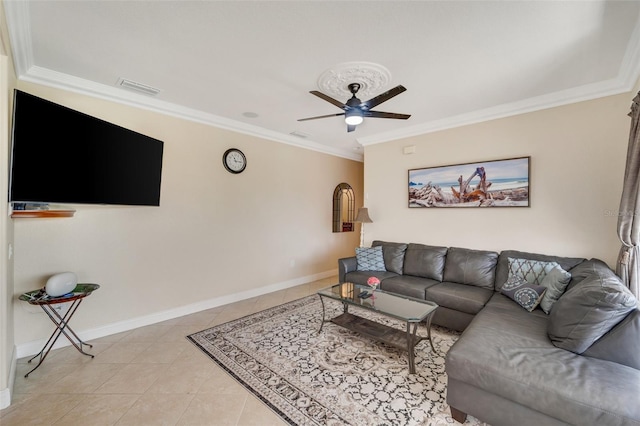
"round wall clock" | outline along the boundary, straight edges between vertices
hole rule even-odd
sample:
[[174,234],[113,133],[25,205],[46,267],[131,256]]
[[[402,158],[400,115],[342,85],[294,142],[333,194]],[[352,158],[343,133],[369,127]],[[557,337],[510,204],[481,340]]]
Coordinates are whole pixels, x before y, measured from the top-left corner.
[[246,168],[247,161],[245,156],[241,150],[234,148],[232,148],[225,151],[222,158],[223,164],[228,171],[235,174],[240,173]]

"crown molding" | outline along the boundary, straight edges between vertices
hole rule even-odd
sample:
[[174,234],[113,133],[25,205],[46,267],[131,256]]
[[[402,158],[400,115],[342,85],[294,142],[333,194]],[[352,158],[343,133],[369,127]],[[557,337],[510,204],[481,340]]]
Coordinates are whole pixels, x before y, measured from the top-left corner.
[[16,74],[19,80],[61,89],[106,100],[164,114],[277,142],[356,161],[363,162],[363,153],[331,147],[311,140],[306,140],[295,136],[272,131],[266,129],[163,101],[154,99],[118,88],[93,82],[33,65],[33,55],[29,13],[29,2],[23,1],[5,1],[4,3]]
[[620,69],[618,77],[620,84],[624,87],[628,87],[628,90],[632,90],[637,82],[640,75],[640,17],[630,38]]
[[587,85],[532,98],[517,102],[504,104],[493,107],[429,122],[406,128],[357,139],[358,143],[364,146],[377,144],[464,126],[537,111],[613,95],[628,92],[633,88],[633,84],[627,83],[621,84],[618,79]]
[[152,111],[186,120],[208,125],[306,149],[348,159],[362,162],[364,157],[361,153],[330,147],[311,140],[305,140],[292,135],[287,135],[248,124],[171,103],[114,87],[108,86],[36,66],[31,66],[27,72],[19,77],[18,80],[56,88],[134,107]]
[[357,142],[364,146],[377,144],[464,126],[551,108],[628,92],[632,90],[640,77],[640,17],[636,24],[625,53],[617,77],[603,82],[595,83],[532,98],[517,102],[504,104],[469,113],[437,120],[406,128],[357,139]]
[[[168,115],[282,143],[360,162],[364,161],[362,153],[335,148],[310,140],[305,140],[289,134],[284,134],[211,114],[125,91],[118,88],[100,84],[42,68],[33,66],[33,55],[29,21],[28,1],[5,1],[4,3],[16,72],[19,80],[45,85],[157,112]],[[401,129],[355,139],[363,146],[377,144],[463,126],[517,115],[618,94],[631,91],[640,76],[640,18],[632,34],[616,78],[528,99],[429,122]]]
[[31,33],[29,14],[29,3],[26,1],[3,1],[4,6],[9,35],[11,41],[13,60],[17,77],[22,75],[30,69],[33,64],[33,55]]

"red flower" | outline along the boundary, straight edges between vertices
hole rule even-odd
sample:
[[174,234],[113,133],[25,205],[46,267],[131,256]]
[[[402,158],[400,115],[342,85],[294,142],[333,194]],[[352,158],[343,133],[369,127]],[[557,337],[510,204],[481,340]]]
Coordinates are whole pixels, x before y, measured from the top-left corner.
[[380,280],[376,277],[372,277],[374,276],[368,278],[367,283],[370,286],[375,287],[379,285],[380,284]]

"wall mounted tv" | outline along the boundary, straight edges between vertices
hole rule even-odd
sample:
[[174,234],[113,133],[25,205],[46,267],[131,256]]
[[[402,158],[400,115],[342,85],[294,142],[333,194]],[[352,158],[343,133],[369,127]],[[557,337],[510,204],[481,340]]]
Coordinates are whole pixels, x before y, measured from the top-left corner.
[[163,150],[163,142],[15,89],[13,122],[9,201],[15,203],[109,204],[159,206]]

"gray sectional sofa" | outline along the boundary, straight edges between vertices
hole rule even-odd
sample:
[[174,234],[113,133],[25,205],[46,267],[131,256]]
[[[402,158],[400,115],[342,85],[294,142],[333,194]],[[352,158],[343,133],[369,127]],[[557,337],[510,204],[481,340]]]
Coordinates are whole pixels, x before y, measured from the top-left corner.
[[[365,284],[370,276],[379,277],[382,290],[435,301],[439,306],[432,323],[464,332],[445,357],[448,380],[447,399],[454,419],[463,423],[468,414],[493,425],[640,425],[640,314],[638,302],[606,264],[598,259],[569,258],[510,250],[499,252],[377,241],[371,247],[382,247],[384,267],[373,268],[381,270],[359,270],[357,257],[339,259],[339,281]],[[537,307],[531,311],[507,296],[507,287],[517,280],[513,268],[519,261],[550,266],[566,275],[564,290],[556,293],[547,313]]]

